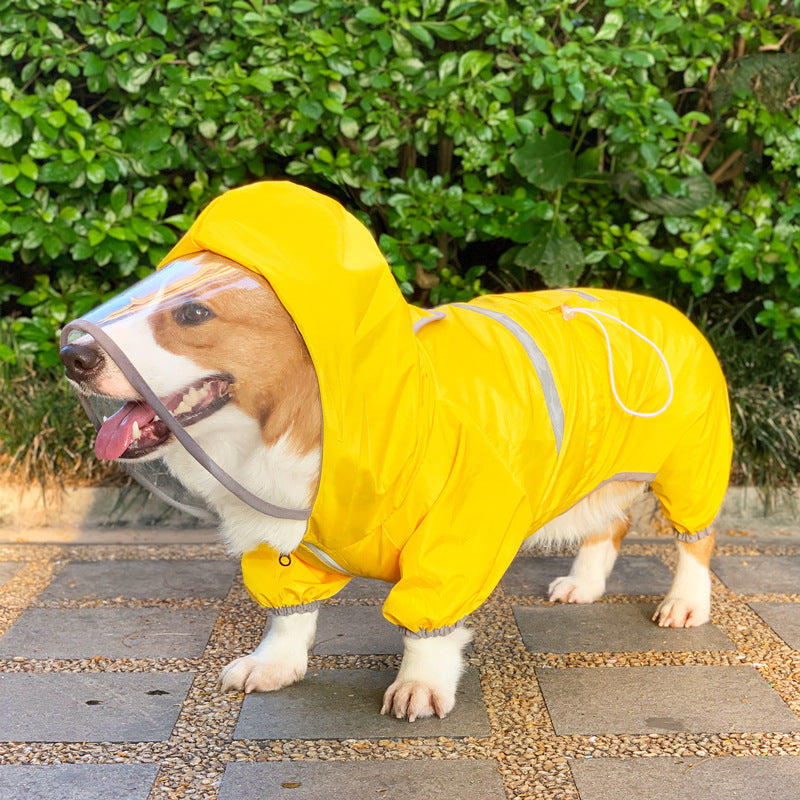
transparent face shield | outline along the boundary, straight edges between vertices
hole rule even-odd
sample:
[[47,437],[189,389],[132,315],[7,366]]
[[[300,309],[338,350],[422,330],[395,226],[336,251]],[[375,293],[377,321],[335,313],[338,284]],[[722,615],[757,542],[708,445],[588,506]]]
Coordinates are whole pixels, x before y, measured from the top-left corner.
[[257,487],[247,488],[236,478],[236,465],[221,466],[199,442],[214,427],[216,436],[224,436],[225,413],[247,375],[226,370],[224,347],[220,347],[219,315],[229,316],[260,302],[275,303],[274,297],[262,277],[222,257],[205,254],[168,265],[65,327],[61,335],[61,356],[68,379],[77,390],[84,409],[98,432],[94,451],[100,459],[117,461],[131,476],[170,505],[207,521],[215,520],[202,498],[178,481],[170,467],[188,455],[229,492],[262,514],[285,519],[308,520],[310,509],[278,506],[259,496]]

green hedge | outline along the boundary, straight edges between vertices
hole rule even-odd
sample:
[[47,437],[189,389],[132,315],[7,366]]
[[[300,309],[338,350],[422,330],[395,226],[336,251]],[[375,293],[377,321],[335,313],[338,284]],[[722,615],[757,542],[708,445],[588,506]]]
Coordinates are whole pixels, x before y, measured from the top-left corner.
[[625,0],[449,2],[434,0],[248,2],[244,0],[0,0],[0,382],[11,399],[9,415],[0,415],[0,465],[31,481],[73,472],[92,480],[91,433],[60,378],[55,340],[59,326],[151,269],[205,203],[226,188],[264,177],[286,176],[334,195],[361,217],[380,241],[403,291],[417,303],[444,303],[488,291],[542,288],[567,283],[616,286],[658,295],[685,309],[713,337],[731,381],[738,478],[769,488],[794,484],[800,471],[800,222],[798,92],[800,14],[793,4],[757,0]]
[[645,290],[683,306],[728,295],[777,338],[800,338],[798,54],[794,53],[800,19],[790,6],[759,0],[590,0],[586,2],[470,2],[427,0],[250,2],[211,0],[0,0],[0,298],[4,312],[0,359],[32,352],[43,365],[56,362],[55,337],[59,324],[152,268],[201,207],[224,188],[267,176],[288,176],[337,196],[372,227],[405,293],[418,302],[435,303],[468,298],[480,292],[579,283]]

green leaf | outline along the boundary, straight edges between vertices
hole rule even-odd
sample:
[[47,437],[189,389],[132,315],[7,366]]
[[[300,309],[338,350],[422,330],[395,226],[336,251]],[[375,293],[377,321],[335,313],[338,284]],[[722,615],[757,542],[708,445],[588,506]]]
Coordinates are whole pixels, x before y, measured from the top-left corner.
[[594,40],[610,40],[614,39],[624,23],[624,14],[620,11],[615,9],[608,12],[605,17],[603,24],[595,36]]
[[663,194],[650,198],[643,184],[628,173],[623,173],[614,179],[613,184],[627,201],[638,208],[653,215],[674,217],[685,216],[708,206],[714,201],[716,190],[714,183],[703,173],[679,179],[684,191],[678,196]]
[[554,191],[565,186],[574,176],[574,157],[570,149],[570,142],[564,135],[554,129],[550,129],[545,135],[535,133],[519,148],[511,155],[511,162],[524,177],[536,186],[546,191]]
[[517,265],[529,270],[533,270],[540,274],[547,286],[551,288],[562,287],[574,284],[580,275],[585,263],[583,252],[579,244],[569,232],[559,235],[555,234],[551,228],[541,232],[526,246],[517,253],[514,261]]
[[390,33],[392,41],[392,45],[397,55],[401,58],[409,58],[413,56],[413,47],[408,39],[403,34],[396,30],[392,29]]
[[144,14],[147,25],[152,30],[159,35],[162,36],[167,32],[168,24],[168,20],[166,16],[156,9],[152,8],[145,10]]
[[53,99],[61,106],[69,96],[72,88],[69,82],[63,79],[57,79],[53,86]]
[[0,118],[0,146],[5,147],[11,147],[21,139],[22,135],[22,122],[20,118],[15,115],[8,115]]
[[379,10],[371,6],[361,8],[355,15],[357,19],[368,25],[376,26],[381,25],[387,22],[389,18]]
[[293,14],[300,14],[305,13],[314,9],[317,7],[317,3],[313,0],[296,0],[288,6],[288,11]]
[[93,162],[87,165],[86,172],[87,178],[91,183],[98,184],[103,183],[106,178],[106,173],[104,167],[99,162]]

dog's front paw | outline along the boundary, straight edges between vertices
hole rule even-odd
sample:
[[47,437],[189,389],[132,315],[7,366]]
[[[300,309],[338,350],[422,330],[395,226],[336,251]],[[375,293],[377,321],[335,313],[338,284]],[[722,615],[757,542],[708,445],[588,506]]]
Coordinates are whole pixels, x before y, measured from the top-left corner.
[[300,680],[305,676],[307,666],[306,662],[298,663],[279,662],[252,656],[239,657],[222,669],[220,680],[222,691],[266,692],[279,690]]
[[455,691],[450,691],[429,684],[419,680],[396,680],[385,692],[381,714],[390,714],[400,719],[406,718],[410,722],[435,715],[442,719],[455,707]]
[[599,583],[585,580],[579,580],[569,575],[557,578],[550,583],[548,591],[548,599],[553,602],[576,603],[592,603],[602,596],[605,586],[604,580]]
[[705,599],[692,601],[676,596],[667,595],[657,608],[653,620],[661,627],[670,627],[683,628],[699,626],[710,620],[710,601]]

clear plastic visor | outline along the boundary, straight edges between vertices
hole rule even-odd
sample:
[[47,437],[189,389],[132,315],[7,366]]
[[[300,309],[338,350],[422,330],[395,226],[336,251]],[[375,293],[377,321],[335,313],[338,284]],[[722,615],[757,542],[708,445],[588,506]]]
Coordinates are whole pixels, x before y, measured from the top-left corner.
[[69,379],[76,388],[89,418],[98,430],[94,453],[101,459],[117,461],[129,474],[171,505],[201,518],[210,519],[206,504],[176,479],[163,456],[166,444],[174,448],[173,438],[224,487],[253,508],[274,517],[307,520],[311,510],[278,507],[240,483],[233,468],[222,469],[192,435],[192,427],[220,413],[216,425],[224,424],[224,408],[233,398],[236,380],[226,368],[219,318],[245,314],[250,304],[276,301],[264,278],[243,267],[218,256],[204,254],[185,260],[179,260],[154,273],[82,317],[67,324],[61,334],[61,356]]

